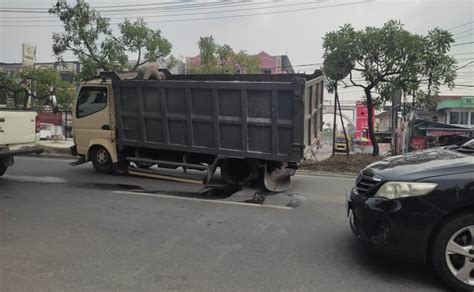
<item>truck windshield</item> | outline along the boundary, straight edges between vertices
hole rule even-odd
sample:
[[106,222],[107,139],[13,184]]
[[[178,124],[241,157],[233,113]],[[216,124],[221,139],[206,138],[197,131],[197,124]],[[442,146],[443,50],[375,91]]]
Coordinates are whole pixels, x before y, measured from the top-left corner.
[[95,113],[105,108],[107,104],[107,92],[106,88],[102,87],[88,87],[86,88],[82,88],[78,97],[77,106],[76,117],[79,118],[85,117]]

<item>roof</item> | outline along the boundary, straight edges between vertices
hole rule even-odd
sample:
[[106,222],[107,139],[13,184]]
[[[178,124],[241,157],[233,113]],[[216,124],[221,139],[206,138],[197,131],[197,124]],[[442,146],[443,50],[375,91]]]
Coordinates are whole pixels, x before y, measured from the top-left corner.
[[474,109],[474,96],[461,96],[463,97],[459,97],[456,99],[445,99],[440,101],[437,106],[437,110],[453,108],[459,108]]
[[413,121],[413,126],[419,129],[420,130],[435,130],[433,129],[439,130],[470,131],[474,130],[473,129],[447,124],[430,121],[417,119]]

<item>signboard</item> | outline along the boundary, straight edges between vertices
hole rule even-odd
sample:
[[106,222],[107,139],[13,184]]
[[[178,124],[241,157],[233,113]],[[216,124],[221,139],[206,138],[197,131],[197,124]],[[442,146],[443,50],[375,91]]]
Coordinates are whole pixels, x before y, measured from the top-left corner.
[[[354,138],[369,138],[368,135],[368,127],[369,123],[368,116],[368,110],[366,106],[362,103],[361,102],[357,102],[356,107],[356,125],[355,134]],[[375,122],[375,109],[373,109],[373,118],[372,123],[374,126]]]
[[469,132],[464,130],[450,130],[427,130],[426,133],[427,136],[439,137],[444,136],[449,136],[454,135],[466,137],[469,137]]
[[22,46],[22,66],[28,67],[30,66],[34,66],[35,60],[36,51],[36,47],[34,45],[23,43]]
[[412,137],[411,142],[411,147],[412,151],[422,150],[427,148],[427,137]]

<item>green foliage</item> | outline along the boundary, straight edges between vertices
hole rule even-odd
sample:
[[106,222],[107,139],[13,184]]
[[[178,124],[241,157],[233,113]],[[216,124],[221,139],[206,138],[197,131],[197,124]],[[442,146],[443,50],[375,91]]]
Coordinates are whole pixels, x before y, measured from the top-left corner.
[[191,68],[191,73],[204,74],[214,74],[212,73],[229,74],[246,73],[248,74],[261,72],[260,67],[260,62],[257,56],[248,55],[245,51],[240,51],[236,53],[228,44],[221,45],[217,44],[212,36],[208,37],[201,37],[198,42],[199,50],[200,50],[201,64]]
[[121,71],[129,69],[127,52],[138,53],[137,63],[130,69],[135,70],[139,66],[148,62],[165,61],[171,50],[171,43],[161,35],[161,31],[148,28],[141,17],[134,22],[126,20],[119,25],[120,35],[116,37],[112,31],[109,19],[100,15],[95,9],[91,9],[88,3],[83,0],[77,0],[76,5],[69,5],[66,0],[59,0],[56,5],[49,9],[49,13],[58,17],[63,24],[64,32],[53,34],[53,52],[59,61],[63,61],[65,52],[72,52],[79,60],[82,65],[81,79],[87,79],[97,75],[97,71]]
[[[168,40],[161,35],[161,31],[159,29],[155,30],[148,28],[146,24],[142,18],[140,18],[132,23],[127,19],[121,24],[119,26],[122,36],[122,43],[129,52],[138,53],[137,61],[132,70],[136,70],[139,66],[149,62],[163,61],[171,52],[172,46]],[[144,59],[142,61],[142,54],[144,55]],[[174,58],[167,61],[174,60]]]
[[[448,31],[435,28],[425,36],[414,34],[404,29],[403,25],[397,21],[389,20],[382,28],[370,27],[356,31],[350,24],[346,24],[337,31],[327,33],[324,39],[323,48],[325,49],[324,58],[329,59],[336,54],[340,57],[324,64],[330,68],[325,68],[325,72],[337,71],[340,64],[351,64],[348,80],[341,81],[345,87],[358,87],[364,92],[367,106],[371,109],[376,106],[392,100],[395,94],[407,93],[412,94],[416,102],[423,103],[433,103],[433,97],[439,94],[439,87],[445,84],[453,88],[456,75],[455,68],[455,59],[448,55],[449,49],[454,40]],[[373,125],[369,122],[369,133],[371,140],[375,142]],[[362,81],[353,78],[355,71],[362,77]],[[374,154],[378,154],[378,145],[374,142]],[[369,110],[369,120],[372,115],[372,110]],[[334,77],[329,79],[336,81]],[[377,95],[373,96],[374,91]]]
[[69,82],[61,80],[59,73],[53,69],[43,69],[26,68],[15,74],[11,74],[0,72],[0,104],[6,104],[8,108],[23,109],[33,109],[42,110],[48,97],[52,94],[56,96],[58,104],[60,110],[71,111],[75,93],[74,86]]

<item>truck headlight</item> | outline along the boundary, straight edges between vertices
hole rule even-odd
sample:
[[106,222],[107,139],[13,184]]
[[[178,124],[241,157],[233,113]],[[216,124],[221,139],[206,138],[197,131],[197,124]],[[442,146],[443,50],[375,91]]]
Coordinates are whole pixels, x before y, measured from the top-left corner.
[[429,194],[432,191],[437,187],[437,183],[415,182],[399,182],[393,181],[395,182],[387,182],[381,186],[375,195],[377,197],[381,197],[389,199],[395,199],[407,197],[421,196]]

